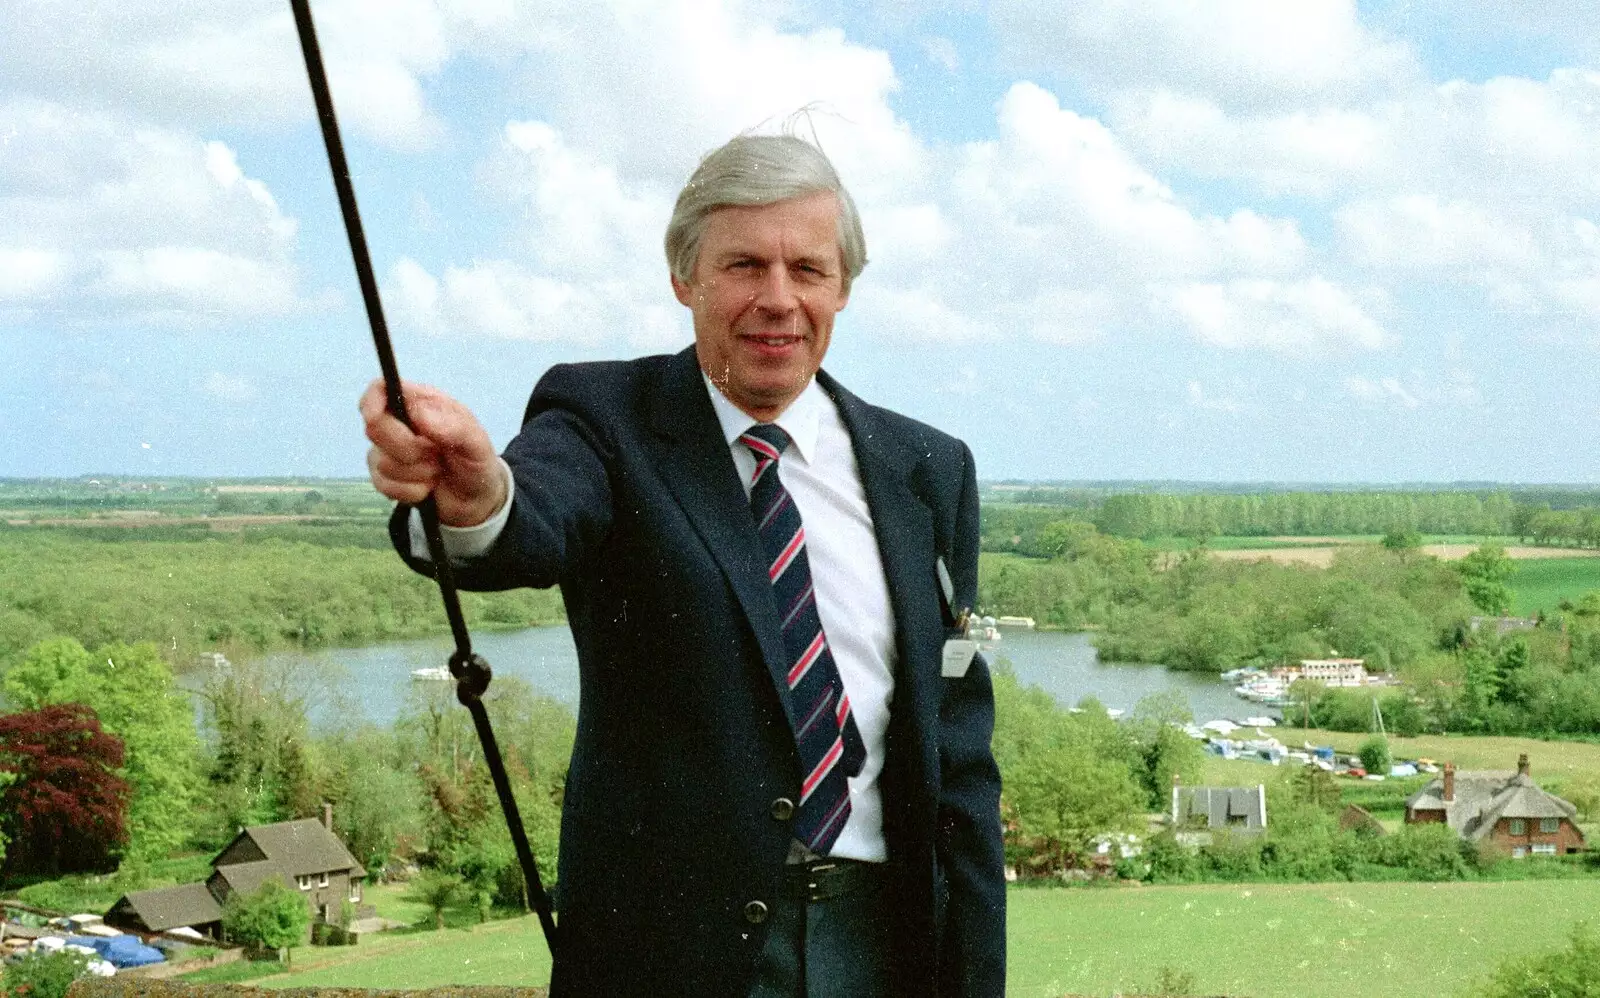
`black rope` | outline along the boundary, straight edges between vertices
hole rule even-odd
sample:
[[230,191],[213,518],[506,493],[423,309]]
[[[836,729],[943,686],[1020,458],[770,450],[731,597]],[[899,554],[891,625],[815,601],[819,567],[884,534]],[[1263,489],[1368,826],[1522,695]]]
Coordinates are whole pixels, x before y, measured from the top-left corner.
[[[556,951],[556,927],[549,897],[545,891],[482,699],[492,676],[488,662],[473,652],[450,565],[444,549],[435,499],[431,495],[417,505],[438,584],[457,649],[447,663],[456,683],[457,699],[471,714],[513,843],[551,954]],[[407,426],[411,426],[352,185],[312,19],[308,0],[290,0],[343,218],[387,392],[387,410]]]

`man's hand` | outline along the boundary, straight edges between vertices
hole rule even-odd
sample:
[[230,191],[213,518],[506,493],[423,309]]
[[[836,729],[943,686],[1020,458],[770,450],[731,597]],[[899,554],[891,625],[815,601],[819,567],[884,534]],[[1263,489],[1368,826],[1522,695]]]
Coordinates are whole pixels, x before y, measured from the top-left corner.
[[379,378],[371,383],[359,402],[367,438],[373,443],[368,455],[369,476],[378,492],[400,502],[415,504],[432,494],[436,499],[440,522],[455,527],[475,526],[489,520],[505,501],[505,478],[489,436],[468,408],[432,386],[402,380],[402,389],[414,432],[389,413],[384,381]]

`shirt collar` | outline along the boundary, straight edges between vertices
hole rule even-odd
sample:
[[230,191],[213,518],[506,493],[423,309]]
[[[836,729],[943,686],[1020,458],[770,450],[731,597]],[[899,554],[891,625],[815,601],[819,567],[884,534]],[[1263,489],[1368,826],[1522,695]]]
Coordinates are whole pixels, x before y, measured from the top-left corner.
[[[813,376],[802,391],[773,422],[780,426],[790,437],[801,458],[809,465],[814,458],[820,429],[823,406],[829,404],[829,400]],[[731,402],[702,370],[702,376],[726,441],[731,447],[746,430],[757,422]]]

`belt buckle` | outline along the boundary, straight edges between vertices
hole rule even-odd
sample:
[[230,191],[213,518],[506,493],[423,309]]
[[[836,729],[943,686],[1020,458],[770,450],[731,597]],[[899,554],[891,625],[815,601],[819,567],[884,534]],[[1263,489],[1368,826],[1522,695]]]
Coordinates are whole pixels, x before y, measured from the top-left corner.
[[828,901],[844,891],[839,863],[830,861],[816,861],[806,865],[808,902]]

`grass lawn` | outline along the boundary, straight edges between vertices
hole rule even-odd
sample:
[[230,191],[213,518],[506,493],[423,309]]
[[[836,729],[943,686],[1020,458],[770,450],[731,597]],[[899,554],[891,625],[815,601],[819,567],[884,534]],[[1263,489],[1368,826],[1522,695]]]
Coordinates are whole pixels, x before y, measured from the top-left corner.
[[1600,559],[1588,558],[1554,558],[1550,559],[1518,561],[1516,572],[1509,583],[1513,596],[1512,612],[1519,615],[1530,615],[1536,611],[1554,612],[1562,600],[1576,601],[1589,591],[1600,590]]
[[1600,911],[1600,881],[1417,884],[1225,885],[1110,889],[1023,889],[1010,892],[1008,994],[1021,998],[1053,998],[1065,994],[1103,995],[1150,986],[1164,967],[1194,975],[1197,994],[1285,998],[1376,998],[1393,995],[1451,996],[1488,974],[1506,956],[1560,947],[1574,922]]
[[[1151,986],[1164,968],[1194,975],[1198,994],[1286,998],[1378,998],[1390,995],[1450,996],[1482,977],[1508,955],[1559,947],[1575,920],[1600,910],[1600,880],[1426,884],[1213,885],[1104,889],[1015,888],[1010,891],[1008,993],[1019,998],[1055,998],[1064,994],[1101,995]],[[354,948],[296,948],[293,969],[253,981],[267,988],[308,987],[420,988],[452,984],[547,984],[549,963],[536,918],[528,916],[465,928],[370,935]]]

